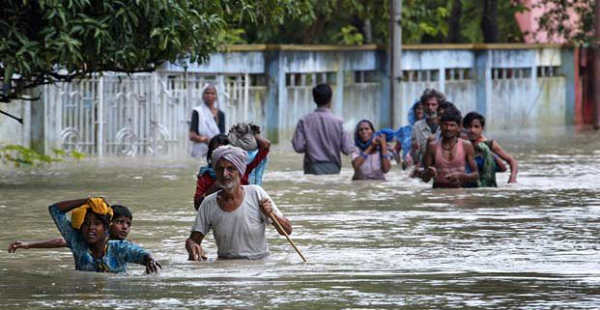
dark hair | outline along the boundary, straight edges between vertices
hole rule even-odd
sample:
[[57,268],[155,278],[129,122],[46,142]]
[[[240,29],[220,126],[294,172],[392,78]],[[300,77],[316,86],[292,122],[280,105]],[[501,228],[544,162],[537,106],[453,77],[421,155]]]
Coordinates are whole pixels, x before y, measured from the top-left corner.
[[119,217],[127,217],[131,220],[133,219],[131,211],[126,207],[121,205],[112,205],[113,213],[113,219],[115,219]]
[[367,120],[368,119],[364,119],[360,121],[356,124],[355,131],[354,137],[355,135],[355,142],[356,140],[356,139],[360,139],[359,134],[359,128],[362,123],[367,123],[370,127],[374,134],[375,132],[374,127],[371,121]]
[[423,105],[421,101],[420,101],[418,102],[417,102],[413,105],[412,110],[413,113],[416,114],[416,110],[419,108],[423,109]]
[[425,89],[420,99],[420,103],[424,103],[431,98],[436,98],[439,104],[441,104],[446,101],[445,95],[442,93],[434,89]]
[[89,209],[85,216],[82,226],[85,224],[85,218],[86,218],[91,215],[93,215],[97,217],[103,224],[105,230],[109,230],[108,229],[110,225],[111,218],[109,214],[102,215],[94,212]]
[[439,110],[454,109],[460,112],[458,109],[452,102],[448,101],[444,101],[439,104],[438,109]]
[[314,87],[312,91],[313,95],[314,102],[318,105],[316,106],[322,106],[328,104],[331,100],[332,96],[332,92],[331,87],[327,84],[318,84],[318,85]]
[[444,111],[440,119],[440,122],[450,121],[454,121],[460,126],[462,117],[460,112],[458,109],[448,106]]
[[223,134],[219,134],[210,139],[210,140],[208,144],[207,161],[210,166],[211,162],[211,159],[213,151],[219,146],[225,145],[229,145],[230,141],[227,135]]
[[470,126],[473,121],[477,119],[478,120],[480,121],[482,128],[485,127],[485,117],[482,115],[476,112],[469,112],[464,118],[462,122],[463,127]]

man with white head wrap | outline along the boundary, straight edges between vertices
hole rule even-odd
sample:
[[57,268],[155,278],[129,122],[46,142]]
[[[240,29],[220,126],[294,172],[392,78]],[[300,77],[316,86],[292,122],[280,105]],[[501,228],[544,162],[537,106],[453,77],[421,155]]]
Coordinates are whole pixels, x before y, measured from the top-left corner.
[[[206,255],[201,245],[202,241],[211,228],[218,250],[218,257],[225,259],[260,259],[266,257],[269,253],[265,232],[266,224],[271,223],[270,214],[274,215],[280,223],[287,234],[291,234],[292,228],[288,219],[284,217],[270,197],[259,185],[241,185],[241,178],[246,169],[246,151],[230,145],[217,147],[213,153],[212,160],[217,178],[217,182],[222,189],[204,198],[198,210],[190,237],[185,241],[190,260],[199,260],[206,259]],[[285,234],[276,227],[281,235]]]
[[212,165],[216,172],[219,159],[224,159],[228,161],[235,166],[235,168],[239,171],[240,175],[244,174],[246,170],[246,165],[247,153],[241,148],[230,145],[225,145],[217,148],[213,151],[212,158]]

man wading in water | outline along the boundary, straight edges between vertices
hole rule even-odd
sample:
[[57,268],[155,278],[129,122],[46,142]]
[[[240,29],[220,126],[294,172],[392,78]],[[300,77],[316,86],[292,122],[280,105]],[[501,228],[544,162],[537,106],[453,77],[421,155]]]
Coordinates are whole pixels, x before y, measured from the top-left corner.
[[354,147],[351,142],[348,134],[344,131],[342,119],[334,115],[331,111],[331,105],[332,91],[329,85],[325,84],[320,84],[313,88],[313,99],[317,106],[315,111],[306,115],[298,121],[292,141],[293,148],[298,153],[305,153],[303,164],[305,174],[321,175],[330,174],[339,174],[342,165],[340,153],[349,155],[354,151]]
[[[218,147],[212,154],[212,163],[216,173],[217,182],[222,189],[204,198],[198,210],[195,222],[190,236],[186,241],[186,248],[190,260],[199,260],[206,259],[206,255],[200,243],[211,228],[218,250],[218,257],[226,259],[260,259],[266,257],[269,253],[265,233],[266,223],[271,223],[270,215],[273,214],[288,235],[292,233],[292,227],[288,219],[283,216],[267,193],[258,185],[241,185],[241,178],[244,174],[246,167],[247,152],[237,147],[228,145]],[[276,227],[281,235],[285,234]]]
[[426,150],[427,140],[430,136],[434,135],[438,137],[440,132],[439,128],[438,109],[440,105],[446,100],[444,95],[440,92],[434,89],[426,89],[421,96],[420,102],[423,107],[425,118],[415,122],[412,129],[411,146],[411,156],[416,166],[422,167],[423,159]]
[[[454,108],[448,108],[440,118],[441,130],[441,139],[430,139],[424,158],[424,167],[425,169],[421,175],[422,180],[427,182],[434,177],[433,188],[458,188],[467,183],[476,182],[479,177],[477,167],[474,158],[474,149],[472,145],[469,141],[460,138],[460,130],[461,116],[459,111]],[[467,163],[471,169],[472,173],[466,173],[466,167]]]

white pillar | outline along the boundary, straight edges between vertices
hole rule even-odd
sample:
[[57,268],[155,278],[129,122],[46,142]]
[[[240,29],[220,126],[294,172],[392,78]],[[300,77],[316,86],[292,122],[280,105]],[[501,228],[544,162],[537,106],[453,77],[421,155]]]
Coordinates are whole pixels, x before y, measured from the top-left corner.
[[390,95],[391,102],[390,106],[392,117],[392,128],[398,127],[401,123],[402,115],[406,114],[403,108],[401,93],[401,88],[402,68],[401,64],[402,46],[402,33],[401,22],[402,0],[392,0],[391,17],[391,29],[392,36],[390,44],[391,64],[390,76],[391,80],[391,97]]
[[96,139],[97,157],[103,157],[104,152],[103,148],[104,144],[104,139],[103,135],[104,127],[104,111],[103,107],[104,103],[104,77],[100,75],[98,83],[98,88],[97,119],[97,135]]

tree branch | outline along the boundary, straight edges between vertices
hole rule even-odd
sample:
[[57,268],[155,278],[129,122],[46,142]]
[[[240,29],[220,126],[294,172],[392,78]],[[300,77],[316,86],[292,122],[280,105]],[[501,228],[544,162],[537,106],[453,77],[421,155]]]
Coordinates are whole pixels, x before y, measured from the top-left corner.
[[21,118],[19,118],[11,114],[4,111],[0,110],[0,114],[3,114],[9,117],[14,119],[20,123],[23,124],[23,119]]

